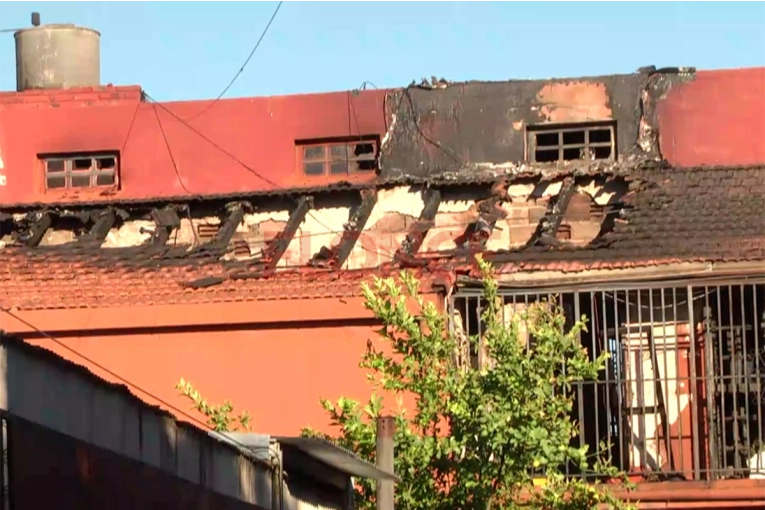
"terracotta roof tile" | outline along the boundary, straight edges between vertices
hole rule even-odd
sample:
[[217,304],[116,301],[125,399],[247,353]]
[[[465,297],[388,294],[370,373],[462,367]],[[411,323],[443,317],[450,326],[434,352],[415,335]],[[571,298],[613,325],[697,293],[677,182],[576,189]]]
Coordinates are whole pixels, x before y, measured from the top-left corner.
[[[374,276],[389,276],[398,273],[400,269],[385,267],[369,270],[333,272],[326,270],[307,269],[278,273],[269,277],[236,279],[227,277],[219,284],[203,288],[192,288],[187,285],[196,279],[225,274],[220,263],[205,263],[192,267],[174,266],[151,269],[140,267],[125,261],[105,260],[96,253],[87,261],[80,260],[73,264],[69,259],[72,255],[49,251],[44,257],[32,250],[5,248],[2,253],[4,262],[0,271],[0,305],[22,309],[42,309],[164,304],[186,304],[206,302],[272,300],[281,299],[359,296],[361,281],[371,281]],[[420,271],[424,288],[428,288],[435,275]]]
[[[82,243],[64,247],[41,247],[33,249],[6,247],[0,251],[0,305],[27,309],[64,308],[260,300],[358,296],[361,282],[370,280],[375,275],[388,276],[401,270],[390,265],[370,270],[333,271],[304,268],[259,278],[231,276],[247,269],[246,265],[218,261],[220,253],[199,251],[181,256],[171,247],[143,247],[105,250]],[[555,270],[571,273],[592,269],[639,267],[694,261],[765,261],[765,167],[731,169],[644,169],[635,171],[636,184],[624,199],[626,208],[613,230],[590,246],[582,248],[536,248],[487,254],[487,258],[500,265],[503,272]],[[470,255],[463,253],[424,254],[420,259],[425,266],[417,270],[425,288],[443,278],[452,278],[455,270],[470,271],[473,266]],[[217,284],[201,288],[188,288],[189,282],[217,276]]]
[[[576,249],[546,248],[532,248],[496,253],[491,256],[492,260],[503,265],[503,271],[524,270],[558,270],[573,271],[642,266],[695,261],[765,261],[765,166],[741,168],[664,168],[638,169],[630,176],[636,183],[624,199],[625,208],[613,231],[605,235],[593,245]],[[527,263],[530,259],[537,263],[532,267]]]

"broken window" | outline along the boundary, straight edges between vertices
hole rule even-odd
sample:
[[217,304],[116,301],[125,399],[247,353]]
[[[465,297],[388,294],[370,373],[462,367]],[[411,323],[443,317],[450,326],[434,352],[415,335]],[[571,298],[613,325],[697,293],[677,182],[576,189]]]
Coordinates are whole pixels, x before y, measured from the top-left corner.
[[377,169],[378,143],[376,138],[362,137],[351,140],[336,141],[321,143],[298,143],[299,158],[304,174],[310,176],[341,176],[353,173],[360,173],[372,172]]
[[528,157],[529,161],[544,163],[563,161],[573,161],[614,160],[616,156],[615,135],[615,126],[613,122],[601,123],[582,124],[572,125],[556,125],[528,126],[527,131]]
[[103,154],[95,155],[80,154],[72,155],[41,157],[44,164],[46,190],[112,187],[118,183],[118,157],[114,154]]
[[[657,480],[676,479],[697,480],[746,477],[757,478],[765,475],[765,282],[761,279],[716,280],[692,285],[674,285],[669,283],[609,285],[590,290],[581,290],[581,284],[552,288],[543,292],[499,287],[500,311],[506,325],[518,319],[517,339],[526,345],[534,344],[522,317],[532,304],[545,300],[559,304],[569,329],[579,317],[587,317],[587,327],[578,335],[591,360],[605,353],[609,357],[596,380],[575,382],[571,387],[572,415],[580,433],[572,441],[572,447],[586,447],[607,457],[612,465],[625,472]],[[486,325],[481,318],[486,306],[478,289],[464,288],[450,299],[450,327],[456,338],[476,339],[469,353],[473,359],[480,356],[480,348]],[[571,464],[564,467],[567,475],[590,477],[592,472]]]

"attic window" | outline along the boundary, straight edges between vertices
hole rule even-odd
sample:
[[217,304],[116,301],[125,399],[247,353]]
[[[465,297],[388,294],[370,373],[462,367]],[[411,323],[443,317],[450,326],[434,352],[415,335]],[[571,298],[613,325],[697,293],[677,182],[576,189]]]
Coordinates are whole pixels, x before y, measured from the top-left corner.
[[78,189],[112,187],[118,183],[118,168],[119,162],[117,154],[101,154],[97,155],[77,154],[76,155],[46,156],[39,158],[44,162],[46,190],[65,189]]
[[571,125],[555,125],[529,126],[527,130],[528,160],[540,163],[567,161],[615,160],[616,156],[615,135],[615,124],[611,122],[603,122],[595,123]]
[[354,173],[365,173],[375,171],[377,167],[378,147],[378,142],[376,138],[368,137],[356,137],[349,140],[336,140],[320,143],[297,143],[298,156],[303,173],[308,176],[342,176]]

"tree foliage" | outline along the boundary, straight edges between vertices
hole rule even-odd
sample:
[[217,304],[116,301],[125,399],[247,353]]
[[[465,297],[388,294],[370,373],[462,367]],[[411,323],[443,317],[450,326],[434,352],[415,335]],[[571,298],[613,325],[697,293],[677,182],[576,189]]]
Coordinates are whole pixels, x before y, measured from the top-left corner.
[[207,425],[216,432],[243,431],[248,431],[251,420],[251,417],[246,410],[238,415],[233,414],[234,410],[233,405],[227,400],[218,405],[210,405],[194,387],[190,382],[182,378],[175,388],[179,391],[181,396],[191,400],[193,408],[200,413],[205,416]]
[[[623,476],[588,449],[571,447],[579,429],[571,417],[573,384],[596,379],[606,360],[606,354],[592,361],[578,339],[587,326],[585,316],[567,331],[565,316],[552,300],[535,304],[508,324],[502,318],[497,282],[492,278],[489,265],[478,259],[483,275],[483,336],[464,338],[448,329],[448,318],[419,294],[419,282],[409,273],[403,271],[398,282],[391,278],[375,280],[372,285],[363,285],[366,306],[382,324],[376,340],[370,340],[359,366],[368,371],[367,376],[377,389],[365,404],[343,397],[334,403],[322,398],[321,402],[339,433],[333,438],[306,427],[304,435],[325,437],[375,463],[376,420],[383,412],[383,399],[376,393],[381,390],[396,397],[395,472],[403,480],[396,485],[396,510],[520,509],[545,510],[589,510],[597,508],[627,509],[633,507],[615,498],[609,491],[579,479],[564,478],[561,468],[566,465],[578,467],[582,473],[599,474],[599,480],[625,481]],[[217,407],[209,405],[189,382],[182,379],[176,388],[193,402],[194,408],[206,416],[208,425],[219,432],[249,427],[250,417],[246,412],[234,418],[232,405],[227,401]],[[375,509],[375,483],[370,480],[358,480],[358,509]],[[476,369],[464,361],[480,347],[492,362]],[[534,341],[523,346],[517,334],[521,323]],[[414,409],[406,411],[401,404],[403,395],[413,395],[416,402]]]
[[[408,272],[401,273],[399,285],[393,278],[376,279],[372,285],[363,285],[366,306],[382,322],[377,341],[370,341],[360,364],[378,390],[398,396],[409,394],[416,398],[415,409],[405,411],[399,403],[395,416],[395,472],[403,481],[396,486],[396,510],[535,508],[549,510],[585,510],[604,505],[611,509],[627,507],[608,492],[579,480],[567,480],[560,469],[568,463],[615,479],[619,474],[585,448],[570,447],[577,434],[577,425],[571,419],[573,383],[596,379],[605,362],[605,354],[592,362],[578,338],[586,326],[584,318],[566,331],[564,313],[551,301],[534,304],[509,325],[502,319],[496,281],[491,277],[489,265],[478,259],[483,273],[484,294],[483,336],[466,339],[473,352],[482,347],[491,361],[491,367],[471,368],[458,361],[464,347],[459,336],[449,332],[447,317],[420,295],[417,280]],[[376,418],[383,412],[383,401],[375,392],[365,405],[344,397],[335,402],[321,401],[340,434],[332,440],[374,463],[376,439]],[[364,480],[359,483],[359,509],[375,508],[375,484]],[[518,321],[523,321],[534,343],[528,346],[519,342]],[[535,489],[534,479],[545,478],[541,488]],[[305,429],[306,435],[318,435],[314,430]]]

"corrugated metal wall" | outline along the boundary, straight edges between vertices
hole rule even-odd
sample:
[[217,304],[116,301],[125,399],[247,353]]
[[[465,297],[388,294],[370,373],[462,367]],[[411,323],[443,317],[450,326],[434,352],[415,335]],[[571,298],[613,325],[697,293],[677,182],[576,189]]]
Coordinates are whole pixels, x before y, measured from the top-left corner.
[[7,411],[8,417],[16,417],[99,449],[151,468],[169,479],[183,479],[192,486],[201,486],[210,491],[264,507],[270,506],[272,475],[269,465],[251,458],[240,448],[211,438],[207,432],[175,420],[167,413],[146,404],[123,387],[107,383],[84,368],[73,364],[46,350],[5,339],[0,350],[0,409]]
[[185,510],[252,510],[260,507],[214,493],[197,484],[186,481],[148,465],[93,446],[18,418],[7,417],[8,425],[7,444],[8,452],[9,492],[11,510],[54,508],[59,510],[106,509],[119,510],[157,508]]

